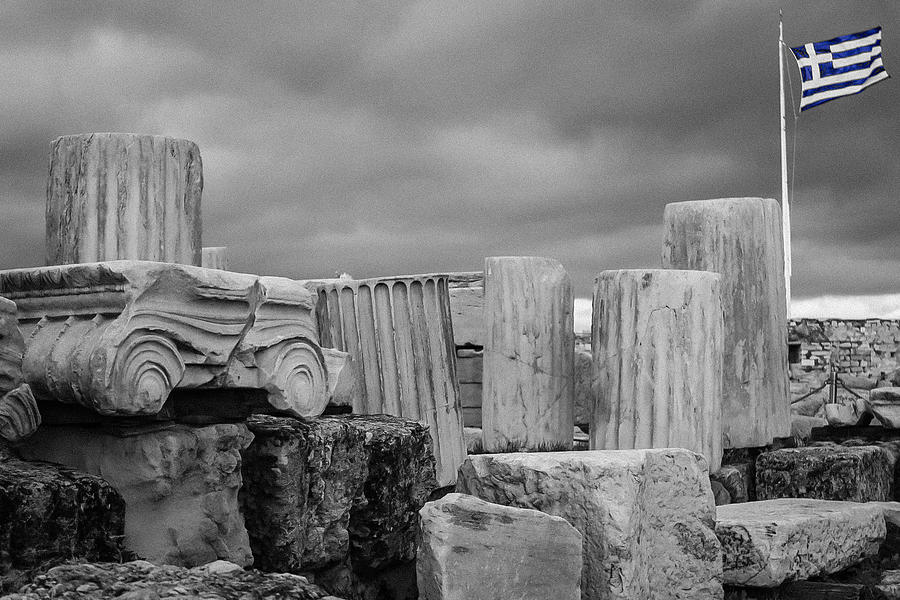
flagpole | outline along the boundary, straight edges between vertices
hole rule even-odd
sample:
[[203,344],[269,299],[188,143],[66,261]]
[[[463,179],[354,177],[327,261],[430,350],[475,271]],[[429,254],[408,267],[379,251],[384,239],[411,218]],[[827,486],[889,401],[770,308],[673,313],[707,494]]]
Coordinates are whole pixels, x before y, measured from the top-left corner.
[[792,270],[791,251],[790,218],[788,191],[786,134],[785,101],[784,81],[783,34],[782,11],[779,9],[779,50],[780,116],[781,169],[782,218],[784,253],[784,267],[786,306],[788,317],[790,317],[791,303],[791,274]]

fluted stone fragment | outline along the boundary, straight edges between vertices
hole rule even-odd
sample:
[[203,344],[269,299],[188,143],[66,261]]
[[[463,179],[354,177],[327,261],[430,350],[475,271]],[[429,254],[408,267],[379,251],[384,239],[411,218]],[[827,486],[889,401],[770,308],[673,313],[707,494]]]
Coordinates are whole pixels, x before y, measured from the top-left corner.
[[485,339],[483,366],[482,424],[485,448],[489,451],[512,446],[534,450],[545,444],[571,448],[574,417],[574,299],[568,274],[556,260],[537,257],[488,257],[485,261],[484,319]]
[[712,271],[722,275],[722,298],[725,321],[725,338],[723,380],[723,434],[725,448],[756,447],[767,445],[776,437],[787,437],[790,433],[788,364],[787,357],[787,325],[781,220],[779,204],[774,200],[759,198],[733,198],[667,204],[665,211],[665,237],[662,260],[664,268]]
[[701,453],[707,458],[711,472],[719,469],[722,455],[721,405],[723,345],[723,320],[720,296],[720,276],[711,272],[670,270],[615,270],[602,272],[596,279],[593,307],[592,339],[596,404],[591,423],[591,448],[600,450],[682,447]]
[[362,280],[340,279],[325,283],[320,287],[317,311],[322,344],[351,354],[362,392],[354,398],[353,412],[361,414],[386,414],[418,420],[428,424],[433,439],[438,483],[443,486],[455,482],[457,469],[466,457],[450,315],[447,275],[421,275],[416,276]]
[[199,266],[201,262],[201,196],[203,184],[201,156],[197,145],[191,141],[160,136],[113,133],[94,133],[63,136],[51,142],[46,212],[46,249],[48,265],[95,262],[122,259],[172,262]]

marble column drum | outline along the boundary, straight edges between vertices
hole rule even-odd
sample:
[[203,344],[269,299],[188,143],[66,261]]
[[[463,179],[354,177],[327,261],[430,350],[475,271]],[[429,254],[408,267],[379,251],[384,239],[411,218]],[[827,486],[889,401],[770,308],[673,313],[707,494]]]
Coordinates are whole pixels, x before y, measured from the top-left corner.
[[759,447],[771,443],[773,438],[790,436],[790,403],[787,352],[787,323],[781,217],[779,204],[774,199],[752,198],[730,198],[667,204],[664,215],[665,231],[662,259],[664,268],[712,271],[722,275],[722,298],[725,321],[723,380],[723,434],[725,448]]
[[360,414],[386,414],[419,420],[429,426],[433,442],[438,482],[443,487],[456,481],[457,469],[466,457],[450,312],[447,274],[425,275],[358,280],[332,280],[320,286],[317,310],[322,345],[348,352],[355,367],[361,392],[354,396],[352,412]]
[[160,136],[114,133],[94,133],[63,136],[51,142],[46,211],[46,259],[48,265],[97,262],[124,259],[179,263],[199,266],[201,262],[201,196],[203,184],[202,163],[198,146],[191,141]]
[[536,257],[488,257],[485,262],[484,307],[483,311],[485,336],[483,362],[482,426],[485,449],[491,451],[516,446],[522,449],[536,450],[546,445],[572,449],[574,414],[574,297],[568,275],[560,263],[552,259]]
[[593,378],[595,402],[590,429],[591,449],[608,450],[680,447],[705,455],[711,472],[720,468],[722,453],[721,405],[724,328],[720,294],[721,276],[710,272],[673,270],[615,270],[603,272],[596,278],[592,322]]

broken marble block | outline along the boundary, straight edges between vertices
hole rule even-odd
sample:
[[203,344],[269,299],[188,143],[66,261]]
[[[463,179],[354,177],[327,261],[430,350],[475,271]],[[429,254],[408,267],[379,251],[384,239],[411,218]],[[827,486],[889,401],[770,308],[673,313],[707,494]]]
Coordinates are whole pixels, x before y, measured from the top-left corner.
[[582,598],[647,600],[664,599],[710,599],[722,597],[720,548],[714,532],[716,508],[707,473],[707,464],[703,456],[684,449],[519,453],[470,456],[461,468],[456,491],[473,495],[489,502],[537,510],[562,517],[571,523],[583,536]]
[[0,293],[17,302],[19,322],[26,340],[23,366],[24,376],[37,399],[78,404],[106,416],[157,415],[174,388],[232,389],[247,388],[266,390],[271,406],[303,417],[321,414],[335,385],[345,354],[320,347],[314,313],[316,296],[304,282],[274,277],[262,277],[182,265],[137,261],[110,262],[0,271]]
[[32,460],[46,460],[104,477],[125,499],[125,547],[152,562],[195,567],[221,558],[245,566],[253,562],[244,521],[238,507],[238,491],[241,486],[241,451],[251,442],[252,436],[243,424],[220,424],[203,427],[165,424],[143,428],[99,428],[69,426],[43,427],[20,447],[23,456]]
[[436,486],[434,461],[427,427],[417,422],[390,416],[339,416],[305,420],[254,414],[247,422],[256,439],[244,452],[244,475],[246,483],[241,493],[241,505],[245,516],[257,567],[269,571],[310,572],[351,561],[355,569],[377,569],[414,558],[418,511]]
[[417,556],[417,577],[420,600],[494,600],[502,598],[514,598],[522,600],[578,600],[581,596],[580,589],[582,554],[582,535],[564,519],[535,510],[505,506],[487,502],[465,494],[451,493],[439,500],[427,504],[420,510],[420,526],[422,541]]
[[39,462],[26,462],[0,451],[0,558],[0,576],[6,576],[6,569],[28,570],[47,563],[75,559],[94,560],[116,560],[121,556],[125,505],[122,496],[109,484],[99,477],[75,471],[63,466]]
[[484,346],[483,310],[484,304],[484,271],[477,272],[458,272],[449,274],[448,285],[454,344],[458,347],[479,348]]
[[758,456],[756,462],[756,493],[759,500],[779,498],[813,498],[827,500],[842,500],[860,502],[891,500],[894,474],[894,461],[890,452],[877,446],[820,446],[816,447],[786,448],[763,453]]
[[728,505],[717,508],[716,533],[722,546],[725,584],[742,586],[775,587],[786,581],[799,580],[840,571],[878,553],[878,549],[885,535],[885,523],[880,506],[860,503],[809,499],[784,498]]
[[221,562],[206,566],[189,569],[173,566],[158,566],[146,561],[139,560],[125,563],[84,563],[66,564],[51,568],[45,573],[38,575],[18,593],[4,598],[8,600],[48,600],[52,598],[113,600],[156,600],[160,598],[302,600],[340,600],[311,583],[304,577],[288,574],[273,574],[243,569]]

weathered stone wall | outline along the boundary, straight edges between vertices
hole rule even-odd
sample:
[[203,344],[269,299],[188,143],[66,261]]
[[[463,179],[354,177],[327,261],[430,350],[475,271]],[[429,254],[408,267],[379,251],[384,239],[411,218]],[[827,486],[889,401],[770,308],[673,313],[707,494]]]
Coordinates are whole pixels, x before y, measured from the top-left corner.
[[800,343],[800,354],[799,373],[797,368],[792,369],[792,379],[804,379],[803,373],[825,373],[829,371],[833,360],[841,373],[849,373],[878,378],[881,373],[888,373],[900,367],[900,320],[869,319],[865,320],[813,319],[791,319],[789,325],[789,341]]

